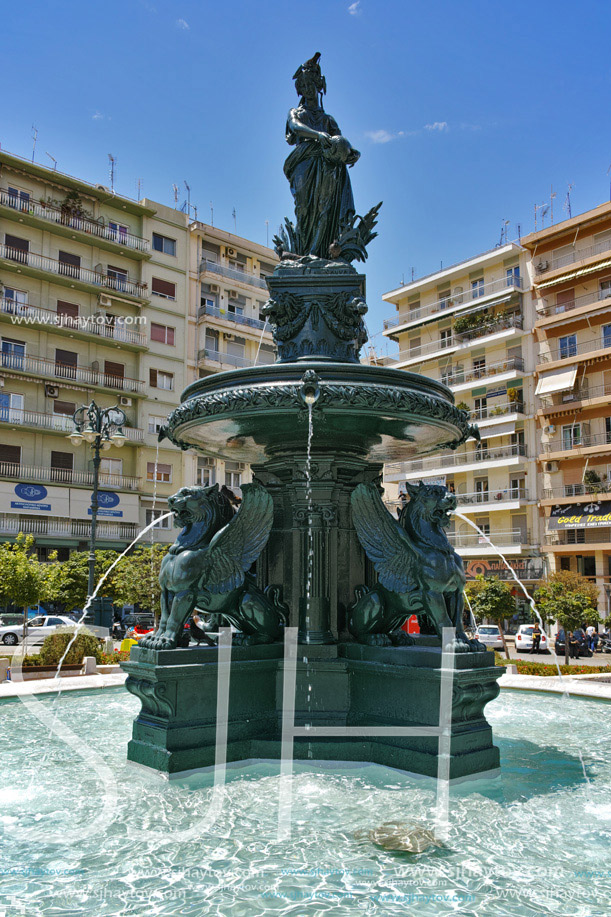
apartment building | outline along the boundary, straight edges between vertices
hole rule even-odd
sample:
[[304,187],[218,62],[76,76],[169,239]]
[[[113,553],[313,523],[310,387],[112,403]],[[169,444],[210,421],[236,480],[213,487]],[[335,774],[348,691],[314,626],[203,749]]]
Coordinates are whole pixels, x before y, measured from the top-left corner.
[[[509,243],[399,287],[385,294],[383,300],[396,306],[397,316],[385,322],[384,335],[399,344],[399,354],[393,366],[436,379],[450,386],[457,403],[481,429],[481,443],[472,440],[454,451],[385,466],[384,481],[389,501],[398,500],[407,480],[445,484],[458,495],[458,511],[478,526],[504,554],[519,577],[528,583],[540,579],[544,571],[538,531],[536,426],[534,392],[535,351],[533,306],[528,278],[526,249],[516,243]],[[494,573],[509,579],[510,573],[486,540],[466,521],[456,516],[448,536],[463,560],[469,579],[480,573]]]
[[[274,250],[199,221],[190,224],[191,246],[190,296],[191,306],[191,344],[189,349],[197,377],[202,378],[213,373],[275,362],[275,352],[270,328],[260,311],[268,297],[265,278],[273,272],[278,260]],[[222,461],[211,455],[197,459],[197,480],[203,484],[226,484],[239,495],[241,485],[251,479],[249,466],[238,462]]]
[[[70,444],[74,410],[93,399],[103,408],[119,407],[126,415],[124,447],[112,446],[103,453],[100,482],[103,493],[99,514],[98,541],[101,548],[124,548],[153,515],[167,510],[167,496],[193,477],[194,458],[165,443],[157,453],[157,431],[170,410],[176,406],[189,377],[185,352],[188,324],[189,231],[186,215],[148,200],[138,202],[116,194],[103,185],[95,185],[0,151],[0,495],[0,539],[9,540],[21,531],[34,534],[40,558],[57,549],[60,557],[87,546],[90,527],[90,502],[93,479],[91,448]],[[154,536],[156,540],[173,540],[168,525]]]
[[552,570],[565,569],[575,571],[594,579],[600,590],[599,610],[608,616],[611,568],[611,203],[606,203],[583,214],[527,236],[522,241],[530,256],[529,272],[533,290],[538,354],[535,367],[539,405],[537,419],[541,433],[537,467],[542,481],[541,508],[544,525],[544,546]]

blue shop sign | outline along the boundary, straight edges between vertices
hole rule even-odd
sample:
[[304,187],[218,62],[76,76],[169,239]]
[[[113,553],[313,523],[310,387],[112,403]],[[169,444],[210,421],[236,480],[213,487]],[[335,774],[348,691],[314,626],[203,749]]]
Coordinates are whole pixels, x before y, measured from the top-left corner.
[[[114,508],[120,504],[120,497],[117,493],[102,491],[98,493],[98,516],[123,517],[123,510]],[[93,514],[90,506],[88,510],[89,515]]]
[[11,500],[11,508],[18,509],[25,509],[49,512],[52,504],[39,502],[46,498],[48,493],[47,489],[41,485],[22,483],[24,484],[17,484],[14,489],[16,495],[21,500]]

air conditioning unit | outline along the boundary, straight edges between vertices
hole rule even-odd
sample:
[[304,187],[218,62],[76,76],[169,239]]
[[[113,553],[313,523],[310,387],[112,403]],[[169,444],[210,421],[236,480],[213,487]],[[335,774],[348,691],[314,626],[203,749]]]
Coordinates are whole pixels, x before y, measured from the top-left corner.
[[131,407],[132,405],[132,399],[126,396],[120,396],[119,401],[120,406],[123,407]]
[[556,433],[556,426],[552,424],[548,424],[550,425],[546,425],[543,429],[544,433],[548,435],[552,435]]
[[554,473],[558,471],[558,463],[553,461],[544,463],[544,469],[546,473]]
[[235,249],[231,248],[227,248],[227,256],[230,257],[235,257],[237,253]]
[[549,268],[549,262],[545,260],[542,260],[537,264],[535,268],[537,273],[542,273],[548,270]]
[[211,293],[213,293],[217,294],[221,291],[219,286],[215,284],[211,284],[209,287]]
[[49,384],[45,384],[45,393],[46,397],[53,398],[58,398],[59,394],[59,387]]
[[229,298],[238,298],[238,292],[234,290],[229,290],[228,293]]
[[112,304],[112,300],[108,295],[104,294],[99,294],[99,305],[102,307],[110,307]]

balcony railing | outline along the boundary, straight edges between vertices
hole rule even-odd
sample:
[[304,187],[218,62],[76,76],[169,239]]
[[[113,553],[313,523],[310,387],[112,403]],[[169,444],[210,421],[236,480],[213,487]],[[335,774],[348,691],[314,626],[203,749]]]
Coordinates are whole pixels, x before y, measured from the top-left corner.
[[[68,415],[35,412],[18,408],[13,408],[5,406],[0,406],[0,422],[14,425],[44,429],[56,432],[71,433],[74,427],[74,423],[72,417]],[[124,426],[123,431],[128,440],[134,442],[143,442],[143,430],[139,428]]]
[[515,328],[522,329],[523,323],[521,314],[497,320],[461,333],[454,333],[450,337],[432,342],[419,346],[415,346],[399,353],[398,362],[411,360],[454,347],[465,346],[472,341],[501,331]]
[[516,357],[507,360],[476,368],[468,372],[461,371],[443,375],[441,382],[449,386],[459,385],[476,381],[492,376],[508,372],[515,371],[523,372],[525,368],[524,359]]
[[[506,546],[521,545],[530,545],[530,534],[519,529],[499,532],[492,532],[487,536],[494,546],[501,548]],[[458,548],[489,547],[488,541],[483,536],[476,532],[468,532],[466,533],[449,533],[448,538],[454,548]]]
[[11,316],[15,325],[24,326],[41,324],[45,326],[64,328],[83,332],[114,341],[145,346],[147,342],[146,334],[136,331],[121,323],[109,323],[105,321],[98,322],[95,316],[85,317],[73,317],[65,314],[59,313],[26,303],[17,302],[12,299],[0,298],[0,312]]
[[513,290],[521,290],[523,286],[522,278],[514,276],[510,278],[503,278],[491,281],[476,289],[466,291],[458,295],[448,296],[435,301],[435,302],[412,309],[396,318],[384,321],[384,330],[408,323],[419,320],[430,315],[461,305],[466,306],[484,297]]
[[611,528],[605,527],[598,527],[592,530],[578,529],[549,532],[545,532],[545,543],[551,545],[567,546],[572,545],[582,549],[589,544],[611,542]]
[[198,356],[198,361],[208,361],[233,366],[251,366],[255,365],[253,360],[244,357],[215,350],[205,349],[199,351]]
[[0,189],[0,204],[11,208],[20,212],[94,236],[140,252],[147,252],[149,248],[149,241],[119,228],[112,228],[103,222],[99,222],[86,217],[76,217],[51,204],[45,204],[28,199],[24,199],[11,193],[5,189]]
[[543,444],[543,447],[546,452],[570,451],[576,449],[581,449],[594,447],[602,445],[607,445],[611,446],[611,432],[607,432],[591,434],[591,433],[582,432],[548,442]]
[[[91,523],[86,520],[77,520],[54,518],[21,517],[11,514],[1,514],[0,519],[0,533],[9,535],[28,534],[76,538],[87,540],[90,536]],[[98,522],[97,527],[98,538],[131,542],[139,532],[139,526],[134,523],[118,523]]]
[[537,313],[539,317],[548,317],[569,312],[589,304],[603,302],[611,297],[611,290],[596,290],[573,298],[565,302],[559,303],[551,303],[546,300],[537,307]]
[[29,251],[8,246],[0,242],[0,257],[22,265],[56,275],[62,276],[115,292],[141,298],[146,297],[147,284],[139,281],[132,281],[127,278],[114,276],[54,259]]
[[469,412],[470,419],[474,421],[480,421],[488,419],[492,419],[509,414],[518,413],[523,414],[525,410],[523,402],[511,402],[499,404],[493,403],[484,407],[474,409]]
[[231,312],[227,310],[221,310],[215,307],[207,306],[202,306],[198,313],[198,318],[207,315],[238,324],[244,325],[261,330],[265,328],[268,323],[240,314]]
[[607,397],[611,396],[611,384],[607,384],[599,386],[582,385],[573,391],[567,391],[560,393],[544,395],[540,396],[544,408],[555,407],[559,407],[566,404],[585,401],[602,397]]
[[552,271],[598,255],[607,253],[611,251],[611,239],[604,239],[590,246],[584,247],[576,247],[570,252],[566,252],[559,255],[555,255],[554,251],[535,258],[535,272],[538,277],[545,274],[548,271]]
[[[93,472],[87,471],[77,471],[69,469],[27,465],[16,463],[0,462],[0,477],[16,479],[23,481],[49,482],[55,484],[93,486],[94,480]],[[138,491],[139,478],[135,477],[116,474],[107,474],[100,472],[99,479],[100,486],[121,490]]]
[[471,505],[487,503],[498,503],[500,504],[520,500],[525,501],[529,499],[528,495],[525,489],[521,488],[508,488],[510,489],[481,491],[465,494],[456,494],[459,505]]
[[587,341],[571,343],[570,345],[556,348],[547,352],[540,352],[539,358],[541,363],[552,362],[557,360],[570,359],[599,351],[611,349],[611,332]]
[[553,488],[547,488],[543,490],[542,495],[543,499],[548,499],[569,498],[602,494],[611,493],[611,481],[602,481],[596,484],[592,483],[564,484]]
[[251,272],[228,267],[217,262],[211,261],[207,259],[203,259],[200,263],[200,273],[212,273],[252,286],[267,290],[267,285],[264,278],[258,276]]
[[445,468],[470,464],[480,464],[484,462],[501,460],[506,458],[527,457],[525,444],[514,444],[508,446],[492,448],[480,448],[472,451],[461,453],[456,452],[444,453],[426,458],[387,464],[385,468],[385,476],[400,474],[416,474],[420,471],[435,469],[441,470]]
[[18,353],[1,351],[0,356],[0,368],[12,370],[58,380],[65,380],[134,393],[142,392],[145,382],[75,365],[69,365],[56,362],[40,357],[23,355]]

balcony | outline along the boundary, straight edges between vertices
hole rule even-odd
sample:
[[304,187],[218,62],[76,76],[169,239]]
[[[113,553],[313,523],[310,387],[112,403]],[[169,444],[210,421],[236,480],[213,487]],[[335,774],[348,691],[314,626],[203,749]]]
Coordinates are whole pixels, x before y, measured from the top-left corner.
[[476,382],[492,377],[506,373],[519,372],[524,372],[525,368],[524,359],[517,357],[476,368],[468,372],[461,371],[442,375],[441,381],[450,387],[467,385]]
[[538,278],[536,282],[543,282],[545,273],[554,271],[591,258],[604,254],[611,253],[611,239],[604,239],[592,245],[583,247],[576,247],[570,252],[565,252],[557,256],[554,251],[535,257],[535,271]]
[[103,338],[109,342],[132,345],[140,347],[148,347],[147,336],[141,332],[133,330],[122,323],[98,322],[95,316],[74,318],[65,314],[9,299],[2,297],[0,301],[0,313],[11,317],[12,324],[19,326],[43,325],[51,330],[57,330],[61,332],[66,328],[70,331]]
[[611,333],[603,333],[602,335],[587,341],[573,343],[557,348],[551,349],[548,353],[540,352],[539,357],[540,365],[554,362],[591,356],[602,351],[606,351],[611,349]]
[[[72,417],[68,415],[36,412],[15,408],[0,406],[0,423],[32,428],[67,434],[72,432],[74,425]],[[123,431],[129,443],[143,443],[143,430],[139,428],[124,426]]]
[[267,286],[265,279],[251,272],[228,267],[219,263],[205,259],[200,262],[200,274],[206,273],[210,273],[221,276],[227,279],[236,281],[252,287],[256,287],[267,291]]
[[454,333],[449,337],[418,346],[412,347],[399,353],[397,363],[404,364],[422,362],[446,351],[450,350],[454,352],[459,349],[468,350],[474,340],[479,340],[509,330],[521,330],[523,326],[522,315],[512,315],[504,318],[495,320],[480,326],[461,333]]
[[460,553],[464,553],[472,556],[482,553],[495,553],[494,547],[505,553],[521,553],[521,548],[531,544],[530,534],[518,529],[498,532],[491,532],[488,536],[494,548],[488,542],[485,538],[475,531],[463,533],[449,533],[448,538],[452,546]]
[[[7,535],[28,534],[70,538],[82,540],[88,540],[90,536],[91,524],[88,520],[77,520],[54,518],[20,517],[14,514],[1,514],[0,519],[0,534]],[[101,540],[117,540],[128,543],[134,540],[140,529],[136,523],[119,523],[97,522],[97,537]]]
[[76,217],[51,204],[36,202],[31,199],[25,200],[0,187],[0,205],[10,208],[22,214],[52,223],[65,228],[87,234],[105,242],[113,243],[120,247],[147,254],[149,250],[149,241],[119,228],[112,228],[101,221],[97,221],[86,217]]
[[[578,434],[575,434],[541,444],[546,453],[545,458],[549,458],[549,454],[557,452],[575,452],[580,453],[584,450],[593,449],[600,447],[611,447],[611,431],[607,432],[593,434],[582,431]],[[609,452],[609,448],[600,449],[601,452]]]
[[469,413],[470,420],[475,422],[490,421],[512,414],[525,414],[524,404],[521,402],[508,402],[506,403],[489,405],[471,410]]
[[444,469],[452,468],[456,470],[461,466],[465,466],[465,470],[473,470],[473,466],[481,467],[485,463],[503,462],[514,465],[519,464],[522,459],[527,458],[526,446],[522,444],[511,445],[494,448],[482,448],[462,453],[455,452],[443,453],[426,458],[387,464],[384,471],[384,480],[399,480],[405,476],[414,477],[423,472],[428,474],[443,473]]
[[[83,486],[93,486],[94,480],[93,472],[68,469],[54,468],[46,466],[35,466],[4,462],[0,462],[0,477],[14,479],[27,482],[42,482],[62,485]],[[99,486],[120,490],[138,491],[139,477],[99,473]]]
[[266,329],[267,323],[244,315],[230,312],[227,310],[221,310],[215,307],[207,306],[202,306],[198,312],[198,319],[206,315],[230,322],[254,328],[258,330]]
[[118,294],[126,295],[141,299],[146,298],[147,283],[132,281],[127,278],[111,275],[46,257],[33,252],[10,247],[0,242],[0,257],[14,264],[22,266],[34,272],[57,275],[78,283],[112,291]]
[[523,283],[522,278],[514,276],[510,278],[503,278],[491,281],[474,290],[468,290],[455,297],[449,295],[434,302],[408,311],[395,318],[384,321],[384,330],[389,330],[405,324],[417,323],[429,316],[443,317],[437,314],[449,311],[458,311],[462,308],[486,298],[502,293],[511,293],[523,290]]
[[611,528],[607,527],[598,527],[590,529],[571,529],[560,531],[546,532],[544,537],[546,545],[558,547],[565,547],[582,551],[586,548],[594,549],[599,545],[603,548],[611,548]]
[[529,496],[524,488],[508,488],[501,490],[480,491],[472,493],[462,494],[456,494],[459,506],[480,506],[483,504],[498,504],[500,508],[505,504],[520,501],[529,501]]
[[595,290],[561,303],[545,303],[537,307],[537,313],[540,318],[547,318],[564,315],[573,312],[591,304],[601,305],[607,302],[611,295],[611,290]]
[[542,499],[551,501],[558,500],[576,500],[580,502],[580,498],[588,500],[598,495],[611,493],[611,482],[607,480],[595,484],[591,483],[565,484],[551,488],[547,488],[542,491]]
[[75,365],[67,365],[36,356],[29,356],[12,352],[0,352],[0,367],[5,370],[10,370],[26,374],[57,380],[65,380],[69,383],[81,382],[85,385],[122,391],[137,394],[142,393],[144,386],[144,382],[137,380]]
[[611,395],[611,384],[607,384],[599,386],[590,386],[582,383],[579,387],[571,391],[564,391],[560,393],[543,395],[539,396],[542,404],[542,413],[547,413],[557,408],[559,412],[566,405],[568,410],[573,411],[577,405],[598,399],[602,399],[606,402]]

